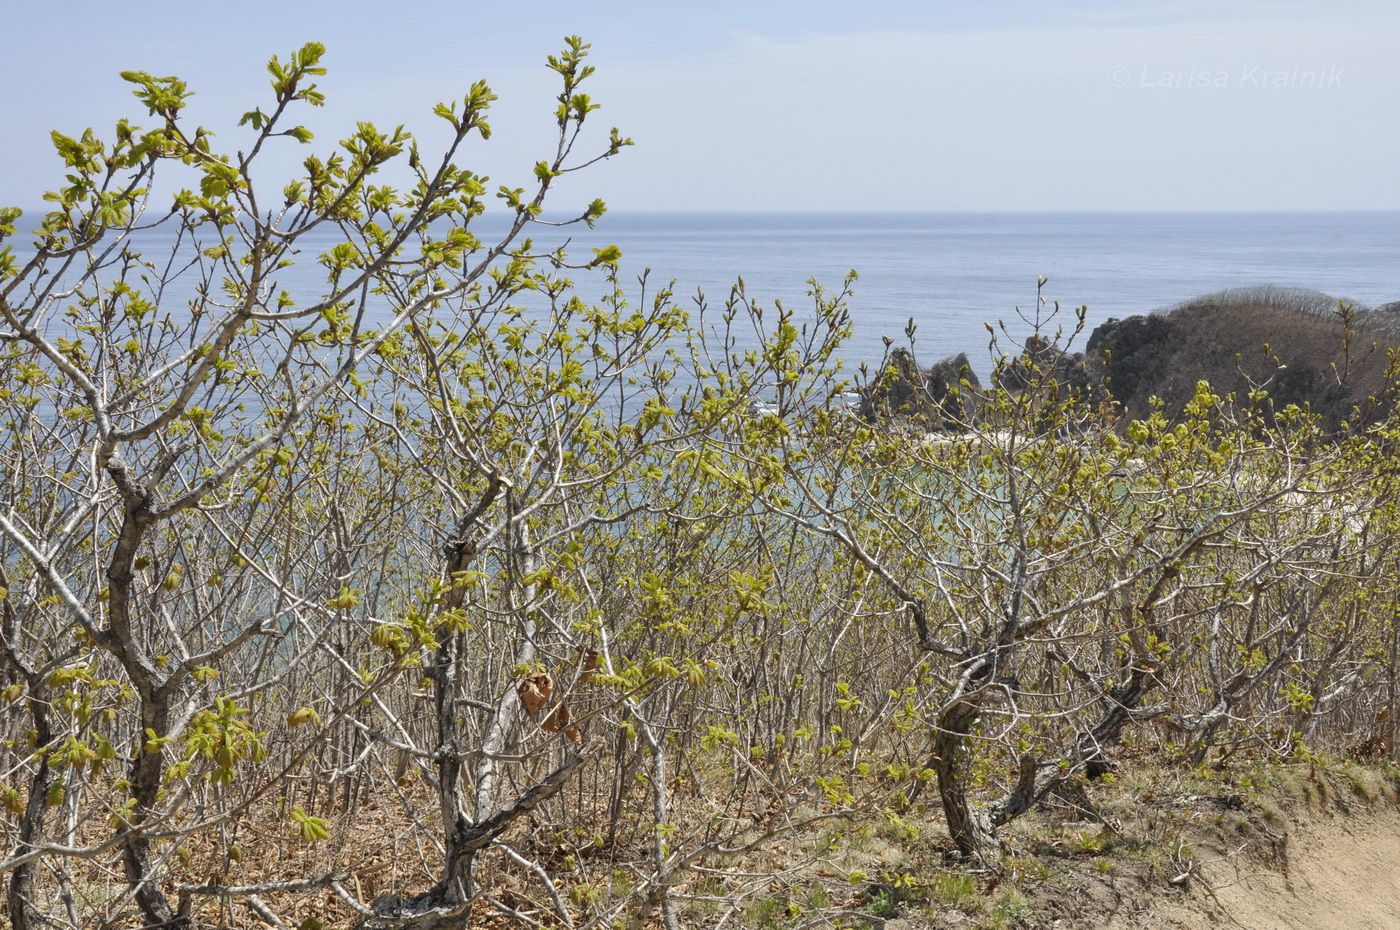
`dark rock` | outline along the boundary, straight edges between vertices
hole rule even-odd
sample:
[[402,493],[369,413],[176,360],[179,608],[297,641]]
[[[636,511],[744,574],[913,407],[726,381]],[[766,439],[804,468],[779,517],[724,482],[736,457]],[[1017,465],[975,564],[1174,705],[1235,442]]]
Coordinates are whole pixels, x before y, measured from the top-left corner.
[[1052,341],[1033,334],[1026,341],[1021,355],[1013,360],[999,372],[999,383],[1011,391],[1023,391],[1033,383],[1048,387],[1051,383],[1059,390],[1082,390],[1090,387],[1094,383],[1083,354],[1066,352]]
[[1150,397],[1161,397],[1168,417],[1178,415],[1203,379],[1219,394],[1234,392],[1242,401],[1255,384],[1267,390],[1273,410],[1292,404],[1310,407],[1335,429],[1359,407],[1372,419],[1384,406],[1370,404],[1370,398],[1386,390],[1387,349],[1400,344],[1384,326],[1372,325],[1380,311],[1358,313],[1349,336],[1341,315],[1292,304],[1278,305],[1253,293],[1249,299],[1238,299],[1229,292],[1189,302],[1166,313],[1109,321],[1093,330],[1084,353],[1087,371],[1119,403],[1128,418],[1144,418],[1151,413]]
[[1173,328],[1168,316],[1133,316],[1124,320],[1111,319],[1092,331],[1086,346],[1086,356],[1099,374],[1109,382],[1106,386],[1116,398],[1137,398],[1165,379],[1168,366],[1173,363],[1171,350]]
[[965,353],[943,359],[927,369],[920,368],[909,349],[897,348],[892,351],[881,374],[862,392],[859,410],[862,417],[871,421],[892,417],[914,420],[931,429],[956,428],[975,411],[975,396],[982,386]]
[[925,373],[924,384],[927,398],[946,418],[951,417],[965,422],[975,411],[975,398],[972,393],[961,386],[965,380],[973,392],[980,390],[981,384],[965,353],[960,353],[935,363]]
[[[1390,350],[1400,348],[1400,300],[1372,310],[1319,292],[1284,288],[1248,288],[1208,295],[1159,313],[1109,320],[1092,331],[1082,354],[1069,354],[1051,341],[1032,335],[1019,355],[1004,360],[996,372],[999,386],[1019,392],[1033,386],[1061,394],[1071,390],[1090,403],[1111,397],[1127,420],[1147,418],[1154,410],[1151,398],[1161,398],[1166,416],[1178,417],[1202,380],[1220,395],[1233,394],[1242,405],[1256,386],[1269,394],[1262,412],[1266,417],[1292,403],[1320,414],[1327,428],[1338,428],[1359,412],[1361,422],[1373,422],[1395,403],[1387,377]],[[892,350],[881,375],[860,393],[859,413],[870,422],[895,416],[916,421],[931,430],[960,429],[974,414],[983,388],[964,353],[922,369],[907,349]]]

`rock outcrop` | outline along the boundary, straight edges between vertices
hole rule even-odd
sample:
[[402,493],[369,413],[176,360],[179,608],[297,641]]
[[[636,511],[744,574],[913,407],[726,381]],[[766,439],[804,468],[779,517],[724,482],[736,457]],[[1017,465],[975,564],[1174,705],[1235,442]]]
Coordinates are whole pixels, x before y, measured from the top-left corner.
[[1379,311],[1359,310],[1349,327],[1340,316],[1259,301],[1202,298],[1164,313],[1108,321],[1094,330],[1083,353],[1088,374],[1119,403],[1128,417],[1139,418],[1150,413],[1150,397],[1162,398],[1168,416],[1178,413],[1193,395],[1197,382],[1206,379],[1217,393],[1235,392],[1243,398],[1255,384],[1268,391],[1274,410],[1293,403],[1321,413],[1329,427],[1337,427],[1357,409],[1367,410],[1371,397],[1385,391],[1388,351],[1400,343],[1379,320]]
[[[1026,388],[1031,370],[1048,375],[1063,389],[1075,390],[1088,399],[1111,397],[1127,419],[1146,418],[1152,410],[1151,398],[1161,398],[1167,416],[1176,416],[1193,396],[1198,381],[1206,380],[1217,393],[1246,397],[1255,385],[1267,390],[1274,411],[1293,403],[1321,414],[1328,428],[1338,427],[1358,410],[1369,420],[1395,399],[1384,397],[1391,351],[1400,349],[1400,301],[1374,309],[1348,304],[1341,314],[1338,300],[1319,292],[1276,288],[1254,288],[1207,295],[1158,313],[1109,320],[1093,330],[1082,353],[1071,354],[1038,337],[1029,338],[1020,356],[999,369],[1000,384],[1016,392]],[[882,373],[861,395],[860,413],[870,421],[892,416],[913,420],[932,430],[960,428],[974,412],[982,386],[964,353],[922,369],[907,349],[892,350]]]
[[912,419],[933,430],[960,428],[974,412],[975,394],[982,388],[965,352],[946,358],[926,369],[920,367],[909,349],[897,348],[890,353],[884,369],[872,384],[862,393],[859,408],[860,414],[869,420],[897,417]]

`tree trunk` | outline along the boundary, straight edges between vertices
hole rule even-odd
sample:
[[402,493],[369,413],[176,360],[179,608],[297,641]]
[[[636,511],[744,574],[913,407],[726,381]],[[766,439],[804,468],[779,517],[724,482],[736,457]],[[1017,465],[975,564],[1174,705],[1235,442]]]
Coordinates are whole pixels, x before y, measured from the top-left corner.
[[[1167,704],[1143,709],[1142,700],[1159,683],[1154,670],[1140,664],[1132,666],[1126,682],[1104,695],[1101,701],[1105,711],[1094,726],[1078,735],[1073,745],[1057,762],[1042,766],[1030,753],[1021,758],[1018,784],[992,812],[991,819],[995,826],[1002,826],[1029,810],[1048,795],[1066,790],[1070,779],[1082,771],[1089,780],[1099,779],[1112,768],[1105,751],[1120,741],[1123,731],[1130,722],[1166,714]],[[1074,803],[1082,805],[1085,798],[1075,797]]]
[[136,805],[129,822],[119,830],[123,840],[122,860],[129,885],[134,889],[134,897],[149,926],[172,930],[188,930],[192,925],[187,914],[177,914],[157,883],[151,843],[142,830],[145,817],[156,805],[160,791],[163,772],[163,751],[159,747],[147,752],[145,735],[148,730],[158,736],[166,735],[169,728],[169,704],[166,695],[143,696],[141,711],[141,732],[137,734],[129,775],[132,796]]
[[[29,930],[47,925],[48,921],[35,905],[36,877],[39,861],[31,860],[16,867],[12,872],[7,892],[7,911],[14,930]],[[48,792],[53,775],[46,752],[40,758],[37,770],[31,780],[26,807],[20,827],[14,855],[21,855],[32,850],[42,839]],[[53,737],[49,720],[47,702],[34,692],[35,679],[31,678],[28,683],[31,688],[28,703],[36,735],[35,746],[40,749],[47,748]]]
[[[442,876],[430,891],[416,896],[387,895],[374,902],[375,914],[356,925],[364,930],[389,927],[413,930],[465,927],[470,916],[470,901],[473,895],[473,871],[476,855],[484,844],[479,841],[479,827],[466,812],[464,747],[458,713],[463,635],[446,632],[429,671],[433,681],[438,799],[443,826],[444,860]],[[446,548],[446,576],[449,580],[468,569],[480,553],[472,536],[479,519],[510,484],[494,474],[476,507],[458,523],[453,541]],[[460,610],[465,602],[465,590],[452,583],[440,603],[445,611]],[[518,699],[513,688],[508,688],[500,707]],[[494,760],[482,759],[489,776],[494,776]],[[479,802],[473,812],[479,821],[484,815]],[[486,752],[500,752],[502,747],[486,747]],[[504,711],[498,708],[496,724]]]
[[969,859],[984,859],[996,845],[996,837],[989,817],[983,812],[973,810],[967,795],[964,768],[964,742],[980,715],[980,697],[963,697],[940,713],[933,748],[933,766],[937,777],[940,799],[950,836],[959,853]]

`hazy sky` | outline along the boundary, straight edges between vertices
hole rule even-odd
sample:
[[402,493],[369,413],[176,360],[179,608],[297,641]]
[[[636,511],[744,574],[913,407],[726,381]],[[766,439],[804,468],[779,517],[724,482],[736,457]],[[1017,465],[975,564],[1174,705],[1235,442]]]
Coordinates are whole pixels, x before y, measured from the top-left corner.
[[[561,205],[603,196],[615,210],[1216,210],[1400,208],[1400,4],[1392,2],[1098,2],[852,2],[469,2],[250,0],[221,4],[50,0],[7,4],[2,16],[8,91],[0,101],[5,143],[0,149],[0,202],[31,206],[61,178],[47,130],[108,132],[116,116],[144,116],[115,73],[126,68],[180,74],[198,91],[194,112],[230,151],[240,144],[237,116],[268,98],[263,61],[313,38],[328,45],[327,108],[305,119],[323,147],[360,119],[407,124],[428,142],[440,137],[430,107],[485,76],[499,92],[493,141],[473,148],[466,162],[498,182],[527,183],[530,164],[547,153],[554,85],[542,59],[571,31],[593,42],[599,131],[615,124],[637,140],[636,148],[561,191]],[[307,153],[289,143],[268,168],[288,171]]]

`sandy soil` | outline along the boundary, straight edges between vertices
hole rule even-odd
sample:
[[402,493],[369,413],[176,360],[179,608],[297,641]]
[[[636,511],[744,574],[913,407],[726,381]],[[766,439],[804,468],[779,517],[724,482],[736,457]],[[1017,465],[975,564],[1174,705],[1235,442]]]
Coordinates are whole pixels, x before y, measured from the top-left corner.
[[1111,930],[1205,930],[1209,928],[1238,928],[1242,930],[1393,930],[1400,927],[1400,813],[1393,809],[1317,818],[1293,827],[1278,862],[1266,864],[1250,857],[1206,853],[1190,892],[1176,899],[1158,899],[1148,912],[1109,922]]

